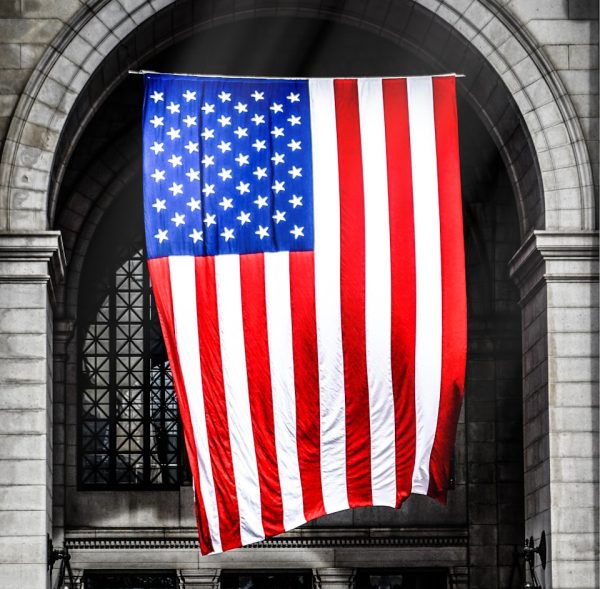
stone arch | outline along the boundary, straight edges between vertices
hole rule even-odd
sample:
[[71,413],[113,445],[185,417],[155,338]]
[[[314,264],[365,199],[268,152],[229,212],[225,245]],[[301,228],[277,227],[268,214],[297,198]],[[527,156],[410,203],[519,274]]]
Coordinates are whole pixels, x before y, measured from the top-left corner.
[[[422,51],[429,43],[443,47],[450,44],[460,59],[454,62],[467,76],[463,85],[465,93],[481,110],[482,116],[506,163],[517,200],[522,236],[532,229],[593,230],[595,209],[590,161],[580,125],[560,79],[529,36],[502,6],[491,0],[475,0],[469,4],[458,0],[421,0],[409,5],[398,2],[381,7],[377,3],[359,4],[354,8],[303,0],[284,8],[265,0],[258,0],[249,8],[236,8],[223,4],[200,6],[196,3],[161,0],[150,3],[140,0],[90,0],[65,27],[37,65],[19,102],[10,125],[0,165],[0,228],[11,230],[36,230],[52,226],[57,191],[69,152],[97,104],[101,102],[132,66],[175,40],[207,27],[238,19],[260,16],[289,15],[336,20],[372,31]],[[444,66],[439,57],[428,55],[433,64]],[[64,153],[57,153],[62,137]]]
[[[93,120],[89,121],[88,130],[95,126],[102,112],[111,106],[113,98],[128,84],[133,87],[140,79],[131,79],[112,93],[111,84],[116,85],[122,78],[112,78],[110,73],[106,73],[106,85],[102,88],[96,80],[103,80],[104,71],[110,72],[112,60],[119,50],[115,50],[103,62],[91,77],[72,110],[71,119],[64,128],[55,151],[55,173],[51,179],[50,193],[57,192],[57,197],[51,197],[50,217],[53,225],[64,230],[65,251],[69,260],[69,269],[65,286],[59,293],[58,317],[68,317],[74,319],[63,327],[60,336],[66,341],[63,354],[65,365],[59,373],[65,375],[61,381],[59,376],[55,382],[57,387],[64,391],[65,406],[57,410],[59,402],[55,402],[55,412],[61,412],[68,416],[65,420],[65,439],[75,440],[77,436],[77,418],[74,409],[77,405],[78,336],[76,327],[82,320],[76,304],[83,259],[91,249],[91,242],[109,203],[118,199],[125,194],[115,194],[123,180],[134,171],[135,164],[134,160],[122,161],[118,156],[118,145],[109,142],[99,141],[100,145],[109,146],[106,151],[94,145],[94,154],[84,166],[80,160],[80,154],[87,151],[89,135],[79,135],[78,127],[85,127],[87,113],[79,114],[79,104],[94,105]],[[68,538],[68,527],[78,525],[79,520],[72,518],[69,513],[80,513],[75,488],[76,483],[73,454],[68,451],[61,453],[58,449],[55,467],[58,479],[64,481],[64,485],[56,495],[64,497],[63,504],[55,504],[55,521],[64,522]],[[511,235],[515,238],[508,249],[512,252],[518,243],[518,227],[513,214],[510,219]],[[100,184],[85,188],[78,181],[87,173]],[[464,476],[459,474],[455,498],[465,488],[466,468]],[[480,350],[489,345],[489,338],[481,336],[476,340]],[[514,136],[513,141],[525,145],[525,133]],[[507,200],[512,198],[510,188],[507,181],[503,185]],[[467,460],[460,457],[467,451],[458,449],[459,463],[464,465]],[[489,143],[489,135],[478,126],[478,132],[473,134],[486,137]],[[68,169],[63,172],[60,162],[68,162]],[[519,396],[518,380],[515,379],[515,396]],[[520,333],[515,329],[513,333],[518,344]],[[102,103],[103,92],[112,96]],[[80,146],[76,153],[70,151],[74,144]],[[139,155],[139,151],[130,146],[130,152]],[[478,385],[491,385],[489,380]],[[520,398],[513,404],[520,407]],[[480,191],[482,195],[490,196],[486,191]],[[471,266],[470,276],[476,275]],[[513,345],[511,349],[518,350],[518,345]],[[75,175],[71,173],[72,167],[76,169]],[[355,28],[358,21],[351,21]],[[468,429],[462,424],[463,433]],[[494,150],[495,162],[498,154]],[[71,177],[78,178],[71,183]],[[518,172],[514,176],[520,180]],[[478,302],[485,297],[479,296]],[[411,17],[406,15],[409,23]],[[60,185],[60,196],[57,190]],[[97,138],[92,132],[91,137]],[[101,506],[106,505],[98,501]],[[66,335],[69,328],[70,334]]]

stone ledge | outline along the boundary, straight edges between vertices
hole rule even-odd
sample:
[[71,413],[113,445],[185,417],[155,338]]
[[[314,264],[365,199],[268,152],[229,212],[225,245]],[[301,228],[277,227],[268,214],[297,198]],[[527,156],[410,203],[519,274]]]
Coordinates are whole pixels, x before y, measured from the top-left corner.
[[[468,542],[468,532],[463,528],[437,529],[363,529],[325,528],[323,529],[303,529],[293,531],[244,547],[244,549],[289,548],[386,547],[466,547]],[[104,550],[108,549],[125,550],[171,549],[178,550],[199,550],[199,544],[194,530],[183,529],[177,531],[171,530],[167,533],[156,530],[123,531],[113,530],[95,530],[91,533],[81,530],[66,531],[65,545],[71,550]]]
[[66,262],[62,240],[61,231],[48,231],[14,232],[0,231],[0,283],[13,282],[48,283],[52,295],[56,286],[64,278]]
[[510,275],[520,290],[522,307],[540,288],[543,284],[551,282],[598,282],[598,272],[599,240],[597,231],[577,231],[561,232],[537,230],[530,233],[522,245],[509,262]]

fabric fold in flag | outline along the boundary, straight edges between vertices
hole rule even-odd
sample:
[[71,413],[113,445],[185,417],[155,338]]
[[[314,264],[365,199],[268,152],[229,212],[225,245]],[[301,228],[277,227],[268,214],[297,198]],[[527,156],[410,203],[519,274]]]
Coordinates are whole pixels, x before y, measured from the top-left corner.
[[411,493],[425,494],[445,502],[457,423],[463,396],[466,355],[466,292],[458,146],[455,77],[336,79],[257,79],[146,74],[143,116],[143,173],[146,244],[152,286],[175,383],[193,481],[201,553],[208,554],[243,546],[287,531],[315,518],[348,508],[380,505],[398,508]]

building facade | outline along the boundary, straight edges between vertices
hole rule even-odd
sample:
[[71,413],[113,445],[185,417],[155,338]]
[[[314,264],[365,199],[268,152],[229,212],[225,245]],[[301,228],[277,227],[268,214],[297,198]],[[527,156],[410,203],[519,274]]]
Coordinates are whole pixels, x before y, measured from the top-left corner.
[[[518,550],[530,536],[537,547],[544,532],[547,544],[547,566],[537,556],[535,572],[545,589],[599,587],[598,218],[598,3],[591,0],[392,0],[355,1],[291,0],[0,0],[0,587],[49,588],[48,544],[70,550],[74,586],[90,588],[153,587],[406,587],[519,588],[531,577]],[[140,68],[158,71],[287,76],[353,76],[458,73],[459,121],[467,267],[469,353],[465,404],[456,442],[453,485],[447,507],[415,495],[399,510],[372,508],[334,514],[278,538],[218,556],[199,557],[189,482],[170,377],[144,265],[141,211],[141,78],[127,73]]]

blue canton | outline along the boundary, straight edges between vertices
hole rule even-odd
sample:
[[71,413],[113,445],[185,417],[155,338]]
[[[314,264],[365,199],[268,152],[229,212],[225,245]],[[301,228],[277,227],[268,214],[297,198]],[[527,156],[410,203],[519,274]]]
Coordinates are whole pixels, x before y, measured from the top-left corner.
[[303,80],[242,79],[146,74],[143,119],[143,172],[146,239],[149,258],[177,255],[209,255],[312,250],[313,246],[313,186],[308,82]]

